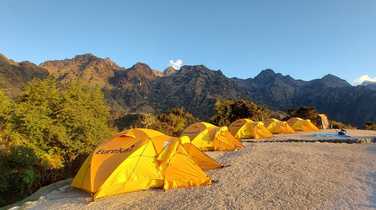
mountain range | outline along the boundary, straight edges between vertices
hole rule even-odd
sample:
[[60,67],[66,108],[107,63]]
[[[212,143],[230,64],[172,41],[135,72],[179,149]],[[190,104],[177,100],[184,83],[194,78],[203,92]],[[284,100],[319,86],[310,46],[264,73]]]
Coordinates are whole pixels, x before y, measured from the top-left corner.
[[376,121],[376,89],[374,83],[353,86],[344,80],[334,75],[327,75],[322,78],[309,81],[297,80],[290,76],[277,73],[270,69],[261,71],[256,77],[247,79],[231,78],[226,77],[220,70],[212,70],[203,65],[183,65],[179,70],[169,67],[163,71],[156,70],[143,63],[137,63],[129,68],[120,67],[109,58],[100,58],[90,54],[82,54],[69,59],[47,61],[37,65],[30,62],[16,62],[0,54],[0,88],[4,89],[10,96],[16,96],[24,84],[34,78],[44,78],[50,75],[55,77],[62,82],[73,80],[79,80],[84,83],[101,87],[111,107],[120,115],[126,113],[154,112],[165,111],[173,107],[182,107],[203,119],[209,118],[213,113],[213,107],[217,98],[224,98],[237,99],[244,98],[249,99],[275,110],[285,110],[302,106],[314,106],[321,112],[326,113],[332,119],[361,126],[367,121]]
[[370,81],[364,81],[361,85],[370,89],[375,90],[376,90],[376,82]]

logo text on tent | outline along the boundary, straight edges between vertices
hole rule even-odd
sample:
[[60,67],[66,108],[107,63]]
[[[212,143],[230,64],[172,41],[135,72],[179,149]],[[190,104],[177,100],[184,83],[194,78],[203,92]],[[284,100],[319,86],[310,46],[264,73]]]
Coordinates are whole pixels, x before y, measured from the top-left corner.
[[131,151],[134,147],[136,145],[132,145],[131,147],[124,149],[125,148],[111,149],[105,150],[101,149],[96,152],[95,154],[114,154],[119,153],[117,154],[124,153]]

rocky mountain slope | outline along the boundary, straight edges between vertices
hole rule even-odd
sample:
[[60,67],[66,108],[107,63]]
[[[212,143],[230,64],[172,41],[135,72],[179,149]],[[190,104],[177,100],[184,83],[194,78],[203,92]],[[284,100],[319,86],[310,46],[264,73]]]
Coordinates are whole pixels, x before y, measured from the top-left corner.
[[112,86],[112,90],[108,90],[109,96],[112,100],[122,107],[128,112],[143,112],[166,111],[171,108],[176,107],[183,107],[197,116],[203,118],[207,118],[211,116],[214,104],[217,97],[224,98],[239,98],[246,97],[246,92],[237,86],[235,82],[230,79],[225,77],[220,71],[213,71],[201,65],[195,66],[184,66],[178,71],[172,73],[164,71],[163,75],[153,74],[153,70],[146,64],[139,63],[126,70],[116,72],[114,76],[109,81]]
[[365,81],[360,85],[370,89],[375,90],[376,90],[376,82],[366,81]]
[[99,58],[91,54],[85,54],[81,55],[78,55],[71,59],[47,61],[39,65],[48,70],[49,74],[54,76],[60,80],[67,81],[80,79],[80,80],[89,84],[96,85],[103,87],[107,86],[109,78],[113,77],[115,73],[121,69],[119,66],[118,66],[108,58]]
[[246,89],[249,96],[257,102],[264,104],[275,109],[287,109],[302,106],[314,106],[321,112],[328,114],[330,118],[360,126],[366,121],[376,121],[376,92],[368,88],[360,86],[354,87],[344,80],[332,75],[327,75],[322,78],[309,81],[295,80],[289,76],[285,76],[270,70],[265,70],[253,79],[252,78],[244,80],[235,79],[239,85]]
[[239,87],[235,82],[223,75],[222,71],[213,71],[202,65],[196,65],[194,66],[184,66],[178,71],[165,77],[159,78],[153,82],[151,100],[154,106],[159,110],[166,110],[172,107],[183,107],[190,112],[199,117],[203,118],[207,118],[212,115],[214,105],[216,98],[247,98],[246,91]]
[[32,63],[26,61],[18,63],[8,58],[1,54],[0,55],[0,89],[6,90],[4,91],[11,96],[15,96],[19,93],[21,89],[26,83],[34,78],[45,78],[48,74],[47,70],[39,66]]
[[3,56],[0,57],[0,88],[4,88],[13,94],[17,91],[28,81],[35,77],[41,78],[51,74],[61,81],[79,80],[88,84],[101,87],[113,109],[120,113],[131,113],[164,111],[174,107],[183,107],[197,116],[204,119],[211,116],[216,98],[248,98],[277,110],[284,110],[301,106],[314,106],[321,112],[327,113],[330,118],[360,126],[366,121],[376,121],[376,91],[368,86],[363,85],[354,87],[345,81],[333,75],[327,75],[322,78],[309,81],[298,80],[275,72],[269,69],[263,71],[254,78],[244,79],[228,78],[220,71],[211,70],[202,65],[184,66],[179,70],[170,67],[162,72],[151,68],[146,64],[138,63],[129,68],[122,68],[108,58],[100,58],[90,54],[83,54],[70,59],[47,61],[38,66],[29,62],[16,63]]

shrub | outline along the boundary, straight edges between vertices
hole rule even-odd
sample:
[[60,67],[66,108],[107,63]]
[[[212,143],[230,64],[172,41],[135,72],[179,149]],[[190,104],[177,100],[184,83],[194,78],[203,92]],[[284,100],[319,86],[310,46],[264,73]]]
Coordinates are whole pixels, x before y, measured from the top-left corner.
[[297,117],[305,119],[310,119],[314,124],[318,125],[321,120],[321,119],[318,112],[315,107],[300,107],[296,109],[289,109],[288,111],[288,115],[289,113],[290,117]]
[[[17,132],[22,134],[28,141],[24,143],[30,145],[37,150],[38,155],[46,160],[51,159],[49,156],[53,157],[54,161],[58,159],[68,162],[73,160],[78,154],[90,152],[96,146],[98,142],[110,135],[111,131],[108,126],[109,112],[108,108],[104,101],[104,97],[102,93],[99,89],[86,87],[74,82],[70,83],[59,89],[55,80],[50,79],[44,80],[35,80],[28,84],[22,94],[17,100],[12,122]],[[55,162],[55,166],[62,165]]]
[[120,130],[121,130],[133,128],[152,128],[156,125],[158,120],[156,116],[154,114],[150,113],[137,113],[135,114],[126,114],[119,118],[115,120],[115,124],[119,131]]
[[198,119],[194,117],[191,113],[187,112],[182,108],[172,108],[171,110],[156,115],[151,113],[139,114],[129,114],[124,116],[116,121],[118,128],[122,130],[132,128],[148,128],[157,130],[162,132],[168,135],[174,136],[178,136],[183,130],[191,124],[198,121]]
[[20,96],[14,102],[0,92],[0,106],[0,147],[1,151],[0,170],[8,172],[0,181],[1,194],[11,196],[2,203],[14,201],[14,198],[21,198],[41,186],[58,180],[74,174],[80,163],[75,160],[82,161],[86,155],[92,151],[98,143],[109,136],[112,131],[109,126],[109,110],[104,100],[104,96],[100,89],[81,85],[77,82],[71,82],[59,87],[56,80],[50,78],[43,80],[34,80],[27,85]]
[[262,121],[265,119],[269,118],[271,114],[270,110],[269,110],[264,107],[258,105],[251,101],[245,100],[231,100],[227,99],[225,100],[217,99],[215,106],[215,113],[211,120],[214,123],[220,125],[228,125],[232,122],[238,119],[245,118],[249,118],[256,121]]
[[0,92],[0,130],[2,126],[8,119],[10,113],[14,105],[12,100],[6,95],[5,94],[1,89]]
[[194,117],[191,113],[187,112],[182,108],[174,108],[169,111],[164,113],[159,114],[157,117],[159,123],[155,125],[156,128],[162,131],[167,134],[171,135],[176,136],[180,135],[183,130],[191,124],[198,121],[198,119]]
[[34,152],[34,150],[28,147],[22,146],[11,146],[9,150],[0,150],[0,171],[2,171],[0,179],[0,206],[4,205],[8,203],[16,201],[20,196],[22,197],[27,195],[33,191],[35,183],[39,182],[40,175],[36,169],[38,164],[38,159]]
[[353,129],[354,127],[352,125],[346,124],[345,123],[332,120],[330,122],[330,127],[333,129]]
[[376,130],[376,122],[366,122],[364,128],[368,130]]

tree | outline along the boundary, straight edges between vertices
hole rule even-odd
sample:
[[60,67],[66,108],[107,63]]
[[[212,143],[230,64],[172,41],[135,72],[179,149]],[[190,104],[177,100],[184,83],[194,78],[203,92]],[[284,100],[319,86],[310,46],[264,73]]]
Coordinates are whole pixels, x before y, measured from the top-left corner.
[[5,124],[5,121],[7,121],[9,117],[11,111],[12,111],[13,106],[13,102],[1,89],[0,92],[0,130],[3,124]]
[[99,88],[94,88],[82,85],[78,82],[70,82],[61,86],[55,79],[49,78],[44,80],[34,80],[26,85],[21,95],[13,101],[0,92],[0,163],[0,171],[4,172],[0,180],[0,190],[1,196],[8,195],[6,199],[0,202],[12,202],[14,198],[19,198],[26,195],[36,188],[66,177],[76,172],[71,168],[75,168],[74,163],[80,164],[77,160],[83,161],[81,157],[86,155],[94,149],[97,144],[111,135],[112,130],[109,126],[109,109],[105,102],[103,94]]
[[314,124],[318,126],[321,125],[321,117],[319,116],[319,112],[317,111],[315,107],[308,106],[306,107],[300,107],[296,109],[289,109],[288,111],[288,115],[289,113],[290,117],[297,117],[311,120]]
[[370,130],[376,130],[376,122],[366,122],[364,126],[365,129]]
[[174,108],[169,111],[164,113],[161,113],[157,118],[159,122],[156,127],[157,127],[157,129],[163,130],[166,134],[170,134],[171,135],[176,136],[180,135],[183,130],[191,124],[198,121],[198,119],[194,117],[191,113],[187,112],[182,108]]
[[135,114],[128,114],[117,120],[116,124],[117,124],[119,129],[140,128],[148,128],[157,130],[169,135],[174,136],[179,136],[182,131],[191,124],[198,121],[198,119],[194,117],[191,113],[187,112],[182,108],[173,108],[168,111],[156,115],[151,113]]
[[22,95],[18,98],[13,122],[16,126],[17,131],[22,134],[27,138],[28,144],[31,144],[45,159],[49,159],[53,156],[66,162],[72,161],[78,154],[90,152],[100,141],[110,135],[111,131],[108,126],[109,112],[108,108],[104,101],[104,97],[99,88],[92,88],[81,85],[77,82],[73,82],[66,84],[62,87],[58,88],[56,80],[51,78],[44,80],[34,80],[27,85]]
[[245,118],[249,118],[258,121],[262,121],[267,118],[270,117],[271,113],[268,109],[258,105],[251,101],[247,100],[233,100],[227,99],[225,100],[217,99],[215,106],[215,113],[211,120],[216,124],[221,125],[228,125],[232,122],[238,119]]
[[20,138],[21,138],[20,135],[12,130],[12,125],[10,122],[10,120],[14,112],[15,105],[12,99],[9,98],[4,92],[0,90],[0,145],[7,146],[11,141],[12,138],[14,143],[15,142],[19,142]]
[[0,206],[4,205],[8,203],[16,201],[20,196],[24,196],[32,192],[34,183],[39,181],[40,175],[36,169],[38,163],[38,159],[34,153],[33,149],[23,146],[12,146],[7,150],[0,150],[0,169],[1,173],[0,182]]

